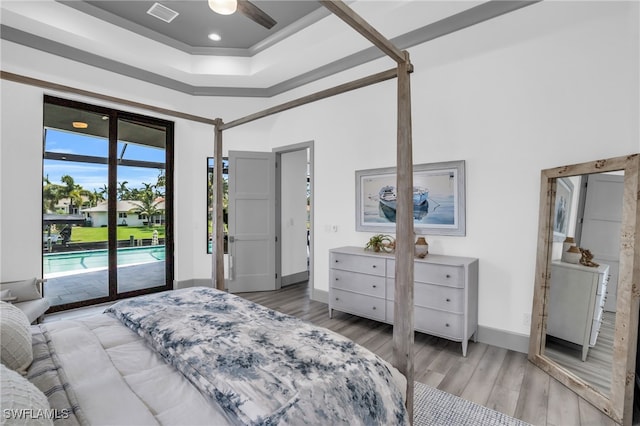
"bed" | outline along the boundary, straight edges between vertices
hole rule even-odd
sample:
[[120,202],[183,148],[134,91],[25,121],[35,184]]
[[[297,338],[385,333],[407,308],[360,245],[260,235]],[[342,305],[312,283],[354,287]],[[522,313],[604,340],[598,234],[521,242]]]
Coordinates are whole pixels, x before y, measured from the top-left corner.
[[[48,397],[49,410],[46,414],[57,419],[55,424],[197,425],[252,424],[409,424],[404,403],[405,378],[396,369],[373,353],[338,334],[227,293],[210,288],[198,287],[152,294],[120,301],[101,314],[77,319],[42,324],[30,327],[33,360],[25,371],[27,379]],[[5,403],[3,382],[3,409]]]

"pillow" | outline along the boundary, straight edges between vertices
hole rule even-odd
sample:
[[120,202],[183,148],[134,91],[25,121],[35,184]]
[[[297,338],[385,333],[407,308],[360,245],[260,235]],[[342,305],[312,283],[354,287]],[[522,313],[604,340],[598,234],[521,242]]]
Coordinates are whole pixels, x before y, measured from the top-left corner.
[[37,299],[41,298],[42,296],[39,291],[37,278],[31,278],[31,279],[20,281],[16,281],[0,283],[0,290],[10,290],[12,296],[17,298],[14,302],[19,302]]
[[0,398],[2,401],[2,424],[21,425],[53,425],[50,413],[51,409],[48,401],[46,397],[33,383],[29,382],[26,378],[11,370],[4,365],[0,365]]
[[5,301],[10,301],[14,300],[10,289],[5,289],[7,290],[0,290],[0,300]]
[[22,374],[26,374],[26,370],[33,360],[32,340],[29,321],[25,313],[17,307],[11,304],[0,301],[0,357],[2,364]]

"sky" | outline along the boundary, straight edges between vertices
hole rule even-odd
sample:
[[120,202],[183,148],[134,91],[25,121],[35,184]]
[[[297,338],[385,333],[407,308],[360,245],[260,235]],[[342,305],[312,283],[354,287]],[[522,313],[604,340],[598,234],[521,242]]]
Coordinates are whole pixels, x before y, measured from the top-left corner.
[[[47,176],[52,184],[62,184],[61,178],[64,174],[73,177],[75,183],[90,191],[100,191],[107,183],[107,164],[84,163],[56,160],[44,160],[44,167],[43,176]],[[45,147],[47,151],[52,152],[104,157],[108,155],[108,139],[74,133],[65,132],[51,129],[47,129]],[[127,189],[143,188],[142,182],[156,184],[159,173],[158,169],[149,168],[125,167],[120,166],[118,170],[118,182],[127,181]],[[143,160],[155,162],[165,162],[165,150],[132,144],[128,144],[124,157],[126,159]],[[119,156],[122,150],[124,143],[118,142],[118,149]]]

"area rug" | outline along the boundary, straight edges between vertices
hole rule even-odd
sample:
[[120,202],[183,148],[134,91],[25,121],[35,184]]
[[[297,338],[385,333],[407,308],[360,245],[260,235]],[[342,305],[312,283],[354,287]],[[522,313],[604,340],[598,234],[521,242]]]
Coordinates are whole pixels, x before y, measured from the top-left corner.
[[414,426],[495,426],[499,425],[518,426],[530,426],[527,423],[504,414],[479,405],[456,396],[421,383],[415,382],[414,391]]

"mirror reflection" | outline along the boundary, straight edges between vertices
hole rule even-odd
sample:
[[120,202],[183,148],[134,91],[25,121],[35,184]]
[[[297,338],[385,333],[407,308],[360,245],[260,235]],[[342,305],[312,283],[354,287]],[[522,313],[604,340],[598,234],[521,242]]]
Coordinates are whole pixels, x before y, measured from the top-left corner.
[[557,178],[553,217],[553,238],[550,264],[546,270],[550,272],[547,314],[547,331],[544,355],[586,382],[606,396],[610,396],[613,365],[613,348],[616,314],[616,305],[623,199],[623,187],[624,173],[622,171]]

